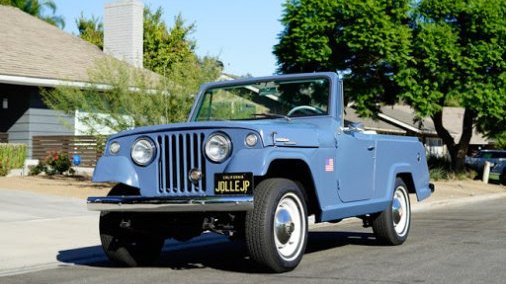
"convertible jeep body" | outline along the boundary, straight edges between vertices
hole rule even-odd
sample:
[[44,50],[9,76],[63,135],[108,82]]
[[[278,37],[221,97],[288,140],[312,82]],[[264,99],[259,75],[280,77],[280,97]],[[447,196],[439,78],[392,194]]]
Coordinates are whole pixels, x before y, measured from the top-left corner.
[[250,256],[255,261],[276,272],[288,271],[296,267],[303,256],[308,238],[308,215],[314,215],[316,222],[336,222],[344,218],[357,217],[363,219],[364,226],[372,228],[378,241],[390,245],[401,245],[407,238],[411,223],[409,193],[416,194],[418,202],[429,197],[434,188],[430,183],[424,148],[417,138],[367,134],[356,124],[345,125],[343,110],[343,82],[333,73],[314,73],[276,76],[212,83],[202,86],[186,123],[137,128],[114,135],[108,139],[104,154],[98,162],[92,179],[96,182],[117,182],[107,197],[88,197],[88,209],[100,211],[100,234],[103,248],[109,258],[121,264],[133,266],[153,263],[159,255],[165,239],[187,240],[208,230],[246,241]]

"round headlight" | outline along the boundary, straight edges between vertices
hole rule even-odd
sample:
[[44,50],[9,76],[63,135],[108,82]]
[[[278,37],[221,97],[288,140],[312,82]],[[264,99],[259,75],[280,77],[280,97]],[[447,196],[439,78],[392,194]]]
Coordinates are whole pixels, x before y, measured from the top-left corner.
[[114,155],[118,153],[120,149],[120,144],[117,142],[112,142],[109,147],[109,149],[110,153]]
[[229,156],[231,152],[232,146],[230,139],[226,135],[222,133],[215,133],[210,136],[207,140],[205,146],[205,153],[208,158],[212,161],[218,163],[224,161]]
[[141,138],[141,139],[136,140],[131,149],[131,157],[134,162],[139,165],[144,166],[150,163],[154,157],[156,149],[154,143],[149,139],[145,138]]
[[258,138],[256,134],[252,133],[251,133],[247,135],[245,139],[245,142],[247,146],[252,147],[256,145],[258,141]]

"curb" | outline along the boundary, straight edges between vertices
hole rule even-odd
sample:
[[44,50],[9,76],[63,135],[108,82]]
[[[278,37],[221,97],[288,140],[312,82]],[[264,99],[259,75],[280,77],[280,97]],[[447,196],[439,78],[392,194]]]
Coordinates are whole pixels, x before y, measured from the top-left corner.
[[506,192],[501,192],[497,193],[493,193],[485,194],[474,196],[469,196],[452,199],[447,199],[435,200],[431,202],[424,203],[424,201],[416,204],[412,205],[412,212],[421,212],[439,208],[444,207],[456,206],[461,205],[478,202],[488,201],[494,199],[506,198]]

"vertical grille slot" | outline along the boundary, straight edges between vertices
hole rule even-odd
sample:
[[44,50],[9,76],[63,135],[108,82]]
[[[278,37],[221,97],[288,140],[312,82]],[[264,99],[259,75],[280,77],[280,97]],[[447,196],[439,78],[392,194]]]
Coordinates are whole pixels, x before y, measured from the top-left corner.
[[[175,134],[159,136],[157,140],[161,152],[158,160],[159,171],[159,190],[161,194],[178,195],[190,195],[205,191],[205,158],[203,154],[202,147],[205,136],[203,133],[179,133]],[[192,183],[187,176],[192,168],[199,168],[202,172],[202,179],[197,183]]]
[[200,159],[199,166],[202,170],[202,177],[201,182],[199,182],[201,190],[204,191],[206,190],[206,163],[204,155],[204,151],[202,148],[203,144],[204,146],[204,140],[205,136],[202,132],[202,134],[200,134],[200,138],[198,146],[198,150]]
[[165,149],[165,143],[164,139],[160,136],[158,136],[157,140],[159,147],[160,145],[159,149],[161,149],[160,156],[158,163],[159,170],[158,174],[159,184],[159,191],[161,194],[164,190],[166,185],[166,176],[162,173],[166,172],[165,168],[166,164],[166,160],[165,155],[163,149]]

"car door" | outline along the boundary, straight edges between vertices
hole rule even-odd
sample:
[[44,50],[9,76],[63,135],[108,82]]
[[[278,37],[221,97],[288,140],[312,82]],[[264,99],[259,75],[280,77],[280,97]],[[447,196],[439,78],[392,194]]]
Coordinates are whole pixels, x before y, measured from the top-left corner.
[[371,199],[374,192],[376,140],[369,134],[364,134],[358,131],[351,131],[337,135],[336,158],[336,168],[338,192],[340,199],[344,202],[350,202]]

